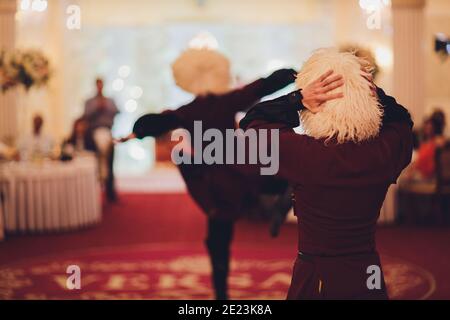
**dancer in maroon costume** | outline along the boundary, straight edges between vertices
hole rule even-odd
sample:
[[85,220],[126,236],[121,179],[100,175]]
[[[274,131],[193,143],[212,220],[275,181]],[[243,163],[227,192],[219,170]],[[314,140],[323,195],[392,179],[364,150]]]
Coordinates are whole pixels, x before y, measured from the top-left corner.
[[[190,194],[208,217],[208,231],[206,243],[212,266],[212,275],[216,298],[223,300],[228,298],[227,287],[227,279],[229,271],[230,250],[233,234],[233,227],[236,220],[243,215],[254,209],[257,195],[262,192],[279,194],[285,197],[288,186],[286,181],[272,177],[264,179],[260,177],[249,178],[228,166],[220,165],[192,164],[182,164],[178,167],[184,179]],[[135,123],[132,135],[121,140],[126,141],[131,138],[143,138],[149,136],[157,137],[177,128],[185,128],[193,137],[194,133],[194,121],[201,121],[204,131],[211,128],[218,129],[225,135],[225,129],[235,129],[235,116],[237,112],[247,110],[265,96],[275,92],[294,82],[296,73],[293,69],[283,69],[275,72],[268,77],[257,80],[240,89],[234,90],[221,94],[208,94],[198,96],[190,103],[172,111],[166,111],[159,114],[149,114],[142,117]],[[288,206],[280,209],[283,213],[288,211],[291,205],[288,200]],[[281,201],[284,205],[287,201]]]
[[[304,110],[306,105],[310,111],[319,112],[323,106],[323,90],[330,86],[331,79],[339,79],[330,71],[305,88],[274,100],[261,103],[250,110],[240,124],[243,129],[279,129],[279,157],[280,169],[277,176],[288,180],[293,184],[295,199],[294,207],[298,221],[298,242],[299,254],[294,267],[292,281],[287,299],[388,299],[379,257],[375,246],[375,230],[378,217],[389,186],[395,182],[403,169],[410,163],[412,151],[412,122],[408,111],[397,103],[394,98],[387,96],[382,89],[376,88],[378,99],[383,110],[382,126],[377,136],[358,143],[352,142],[338,143],[332,139],[319,139],[306,135],[297,134],[292,129],[300,125],[299,111]],[[370,266],[380,267],[380,286],[374,288],[368,285]],[[239,170],[256,173],[260,171],[258,166],[245,166]]]

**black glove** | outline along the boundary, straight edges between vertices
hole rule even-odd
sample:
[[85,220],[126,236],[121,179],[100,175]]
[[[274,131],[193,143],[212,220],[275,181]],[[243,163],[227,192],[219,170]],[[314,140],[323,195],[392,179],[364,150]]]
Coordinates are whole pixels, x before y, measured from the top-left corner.
[[263,85],[261,89],[261,96],[265,96],[275,92],[283,88],[292,83],[296,80],[297,72],[293,69],[280,69],[271,74],[270,76],[264,79]]
[[258,120],[264,121],[270,123],[281,123],[289,127],[294,128],[298,127],[300,125],[298,112],[304,108],[301,102],[303,98],[300,89],[289,94],[276,99],[260,103],[253,107],[240,122],[240,128],[246,130],[251,122]]
[[179,119],[171,112],[164,112],[160,114],[148,114],[143,116],[137,120],[134,126],[133,131],[137,138],[141,139],[148,136],[157,137],[162,135],[181,126]]

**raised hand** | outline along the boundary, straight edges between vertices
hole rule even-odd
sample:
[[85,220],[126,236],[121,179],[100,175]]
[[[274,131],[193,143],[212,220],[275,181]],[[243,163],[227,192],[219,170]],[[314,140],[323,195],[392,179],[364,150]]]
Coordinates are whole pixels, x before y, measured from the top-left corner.
[[342,75],[336,75],[332,69],[327,72],[304,88],[303,88],[301,92],[303,97],[302,103],[310,112],[317,113],[323,109],[323,104],[328,101],[336,99],[343,98],[344,96],[342,92],[329,94],[332,91],[344,85],[344,80]]
[[136,135],[133,133],[129,135],[128,136],[117,139],[115,139],[113,140],[114,144],[118,144],[127,142],[128,141],[136,138]]

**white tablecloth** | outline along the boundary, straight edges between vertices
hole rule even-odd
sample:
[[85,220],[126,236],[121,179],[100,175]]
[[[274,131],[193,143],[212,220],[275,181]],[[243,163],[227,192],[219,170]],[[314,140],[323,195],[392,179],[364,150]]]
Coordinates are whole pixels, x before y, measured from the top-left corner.
[[40,163],[8,163],[0,165],[0,191],[5,195],[1,210],[5,229],[7,233],[15,233],[57,231],[71,230],[97,223],[101,220],[100,190],[97,178],[97,164],[94,157],[80,157],[68,162],[47,161]]

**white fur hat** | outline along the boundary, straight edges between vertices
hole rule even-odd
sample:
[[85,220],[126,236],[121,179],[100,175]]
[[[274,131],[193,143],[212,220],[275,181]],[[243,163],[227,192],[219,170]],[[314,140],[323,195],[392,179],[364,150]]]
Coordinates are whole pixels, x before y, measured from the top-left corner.
[[369,83],[361,74],[361,66],[365,61],[351,53],[340,52],[335,48],[319,49],[306,62],[297,77],[296,84],[298,88],[303,88],[331,69],[337,74],[341,74],[344,78],[344,86],[336,89],[329,93],[344,92],[344,98],[328,101],[324,106],[323,110],[315,114],[307,110],[301,111],[300,116],[302,126],[306,134],[317,139],[336,139],[337,143],[354,142],[361,142],[377,136],[380,129],[383,113],[378,101],[372,94]]
[[229,90],[231,81],[230,68],[229,60],[223,55],[217,51],[204,48],[202,49],[188,49],[182,53],[172,66],[173,75],[177,85],[184,90],[196,95],[204,95],[209,93],[218,94],[224,93]]

